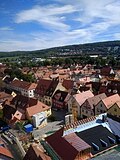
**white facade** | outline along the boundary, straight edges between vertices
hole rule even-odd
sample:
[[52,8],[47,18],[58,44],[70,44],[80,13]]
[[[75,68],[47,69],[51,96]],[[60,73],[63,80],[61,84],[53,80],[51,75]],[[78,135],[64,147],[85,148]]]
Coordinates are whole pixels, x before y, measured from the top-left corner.
[[66,115],[65,118],[65,124],[68,125],[72,123],[74,123],[74,118],[72,114],[68,115]]
[[39,113],[38,113],[34,115],[33,116],[32,118],[34,127],[36,128],[40,126],[45,126],[43,125],[47,124],[47,116],[45,112],[41,112]]
[[28,90],[21,89],[21,91],[20,91],[22,95],[29,97],[34,97],[34,90],[36,89]]

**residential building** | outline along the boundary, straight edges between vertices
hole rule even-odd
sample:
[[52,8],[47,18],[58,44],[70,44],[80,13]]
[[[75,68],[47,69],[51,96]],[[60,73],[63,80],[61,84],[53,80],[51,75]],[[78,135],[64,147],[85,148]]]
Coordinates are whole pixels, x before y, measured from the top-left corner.
[[47,125],[47,117],[51,115],[51,108],[48,106],[39,101],[38,101],[36,105],[34,106],[33,106],[26,108],[26,118],[30,120],[32,120],[34,127],[43,127]]
[[95,107],[95,115],[99,115],[99,114],[107,112],[112,105],[117,102],[120,101],[120,96],[118,94],[114,94],[114,95],[107,97],[101,100]]
[[[44,104],[38,100],[34,98],[31,98],[20,95],[18,95],[15,97],[10,101],[6,101],[6,102],[3,107],[3,116],[5,120],[9,123],[14,123],[18,121],[29,119],[33,121],[33,115],[34,117],[35,115],[34,120],[35,122],[38,117],[40,119],[40,113],[44,113],[45,117],[44,121],[50,114],[51,116],[51,108]],[[40,125],[43,123],[39,124],[41,123],[38,124]],[[38,115],[39,114],[39,116],[35,116]],[[42,121],[38,121],[40,122]]]
[[53,153],[54,153],[56,157],[59,157],[56,159],[69,160],[67,159],[72,160],[80,160],[81,158],[85,158],[86,156],[86,159],[85,160],[91,157],[90,154],[91,146],[89,145],[81,139],[74,133],[67,135],[63,137],[63,128],[62,128],[52,135],[46,138],[46,139],[48,146],[49,147],[53,149]]
[[93,97],[91,97],[85,100],[85,101],[81,106],[81,118],[85,118],[90,117],[95,115],[95,106],[103,99],[107,97],[104,92],[103,94],[102,92],[102,94],[97,95]]
[[25,96],[30,97],[34,97],[34,92],[36,88],[37,84],[24,81],[16,80],[12,81],[9,85],[9,89],[16,91],[22,95]]
[[35,93],[35,97],[39,99],[41,101],[50,106],[52,105],[52,97],[57,89],[58,90],[65,91],[66,89],[62,86],[61,82],[60,84],[58,78],[56,78],[51,80],[45,79],[40,79],[36,88]]
[[66,88],[67,91],[71,91],[73,89],[74,85],[74,81],[70,80],[68,80],[64,79],[62,83],[62,86]]
[[44,98],[45,94],[49,87],[52,81],[53,80],[47,79],[40,79],[35,90],[35,97],[38,99],[42,102],[44,102]]
[[117,101],[119,102],[115,102],[108,110],[107,113],[109,114],[120,118],[120,101]]
[[113,69],[109,66],[107,66],[103,67],[100,71],[100,75],[103,76],[114,77],[115,75],[115,73]]
[[8,94],[4,92],[0,92],[0,108],[2,108],[2,105],[7,99],[12,98],[12,95]]
[[71,97],[68,102],[68,112],[71,113],[75,114],[75,116],[81,116],[81,106],[85,101],[87,99],[91,97],[94,97],[93,93],[89,90],[81,93],[76,94],[72,96]]
[[52,107],[58,109],[66,109],[66,111],[68,107],[67,103],[67,99],[68,99],[70,95],[69,96],[68,92],[63,91],[59,90],[57,90],[54,94],[52,98]]
[[116,129],[112,127],[112,131],[109,124],[111,124],[107,121],[107,116],[106,114],[102,114],[98,116],[94,116],[86,119],[81,120],[71,124],[65,126],[53,134],[49,136],[45,139],[46,141],[45,148],[49,148],[52,151],[50,155],[51,157],[54,153],[55,158],[57,159],[68,160],[66,159],[73,160],[80,160],[82,159],[87,160],[100,154],[117,146],[118,146],[116,137],[114,134]]
[[24,156],[23,160],[51,160],[51,158],[47,155],[45,154],[43,150],[40,146],[39,144],[34,143],[31,145],[30,146],[27,152],[26,153],[25,158]]

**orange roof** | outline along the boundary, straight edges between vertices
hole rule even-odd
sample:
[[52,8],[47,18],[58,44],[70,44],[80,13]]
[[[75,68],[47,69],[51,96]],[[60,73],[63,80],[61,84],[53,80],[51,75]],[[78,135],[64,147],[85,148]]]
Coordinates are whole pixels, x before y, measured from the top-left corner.
[[80,106],[85,102],[85,100],[94,96],[92,92],[89,90],[78,94],[76,94],[73,96]]
[[39,101],[37,101],[39,102],[35,105],[27,108],[26,110],[28,114],[30,117],[33,116],[33,115],[47,110],[51,108],[50,107]]
[[0,154],[5,156],[8,157],[13,158],[13,157],[10,151],[7,149],[1,146],[0,147]]
[[108,109],[115,103],[119,101],[120,101],[120,96],[117,94],[110,96],[102,100],[105,105]]

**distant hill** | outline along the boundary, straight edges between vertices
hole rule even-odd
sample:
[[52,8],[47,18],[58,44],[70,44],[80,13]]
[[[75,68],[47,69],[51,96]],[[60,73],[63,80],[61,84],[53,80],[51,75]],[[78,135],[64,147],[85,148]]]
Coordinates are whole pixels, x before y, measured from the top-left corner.
[[41,57],[48,56],[46,57],[53,56],[57,56],[80,55],[86,55],[84,54],[93,55],[97,55],[95,54],[104,55],[112,54],[116,55],[120,55],[120,41],[107,41],[105,42],[88,43],[86,44],[72,45],[56,47],[52,48],[39,50],[31,51],[22,51],[6,52],[0,52],[0,57],[5,57],[22,56],[34,56]]

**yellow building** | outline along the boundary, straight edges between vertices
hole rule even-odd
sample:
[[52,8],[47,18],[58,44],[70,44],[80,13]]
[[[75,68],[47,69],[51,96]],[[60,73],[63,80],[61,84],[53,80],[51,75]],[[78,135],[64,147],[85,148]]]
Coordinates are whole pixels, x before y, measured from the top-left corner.
[[109,114],[120,118],[120,101],[119,101],[115,103],[109,108],[110,109],[106,112]]

